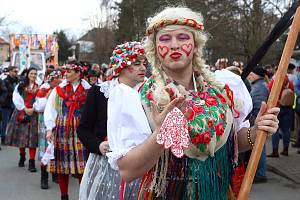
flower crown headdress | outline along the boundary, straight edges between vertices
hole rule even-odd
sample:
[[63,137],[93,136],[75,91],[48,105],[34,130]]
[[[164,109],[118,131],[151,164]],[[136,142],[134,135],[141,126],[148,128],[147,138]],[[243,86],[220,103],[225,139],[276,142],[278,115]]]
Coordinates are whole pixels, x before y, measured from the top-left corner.
[[108,75],[110,78],[118,76],[122,70],[123,69],[131,65],[132,63],[140,61],[144,59],[145,58],[144,53],[144,49],[141,44],[142,43],[134,41],[132,42],[126,42],[122,44],[116,46],[114,50],[113,51],[111,58],[110,56],[110,61]]
[[201,22],[197,22],[196,20],[192,19],[165,19],[156,23],[151,26],[148,27],[146,31],[145,35],[148,36],[152,34],[158,30],[163,28],[169,25],[182,25],[191,27],[197,30],[204,30],[204,24]]
[[48,75],[46,79],[47,79],[48,82],[50,82],[54,79],[59,77],[63,75],[62,74],[60,70],[55,70],[53,71]]

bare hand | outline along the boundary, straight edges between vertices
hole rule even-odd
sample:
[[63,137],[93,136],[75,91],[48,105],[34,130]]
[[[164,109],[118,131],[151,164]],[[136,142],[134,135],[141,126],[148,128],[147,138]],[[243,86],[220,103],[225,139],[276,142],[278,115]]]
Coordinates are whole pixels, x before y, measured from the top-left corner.
[[110,149],[109,150],[109,145],[108,141],[103,141],[101,144],[100,142],[99,149],[102,155],[106,155],[106,153],[108,153]]
[[31,116],[33,114],[34,110],[33,108],[25,108],[24,110],[27,115]]
[[254,128],[254,130],[258,130],[256,129],[262,130],[266,132],[271,135],[275,133],[276,133],[277,130],[279,126],[279,121],[277,117],[280,111],[280,108],[276,107],[272,108],[267,110],[267,106],[265,102],[262,102],[260,110],[255,121]]
[[157,107],[153,101],[149,102],[151,103],[152,116],[155,123],[157,127],[159,127],[163,124],[164,120],[169,112],[173,110],[176,107],[180,109],[184,114],[187,118],[191,112],[191,108],[187,109],[187,106],[185,101],[185,97],[174,98],[169,104],[168,103],[161,113],[159,112]]
[[49,130],[47,131],[46,132],[46,137],[47,141],[53,141],[52,132],[53,131]]

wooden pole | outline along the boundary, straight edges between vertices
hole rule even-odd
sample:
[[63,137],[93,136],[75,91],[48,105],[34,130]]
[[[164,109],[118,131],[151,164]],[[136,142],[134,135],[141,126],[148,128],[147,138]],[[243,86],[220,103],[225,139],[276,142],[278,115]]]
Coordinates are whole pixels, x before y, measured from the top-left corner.
[[[291,58],[292,54],[297,38],[300,26],[300,8],[299,6],[294,16],[293,22],[290,29],[287,40],[284,47],[283,54],[282,54],[278,69],[276,73],[276,79],[274,83],[267,103],[267,108],[271,108],[276,106],[287,71],[288,65]],[[264,145],[266,140],[267,134],[263,131],[258,130],[257,133],[255,144],[253,149],[251,155],[247,168],[242,184],[238,197],[238,200],[248,200],[248,197],[251,190],[252,184],[257,167],[261,154]]]

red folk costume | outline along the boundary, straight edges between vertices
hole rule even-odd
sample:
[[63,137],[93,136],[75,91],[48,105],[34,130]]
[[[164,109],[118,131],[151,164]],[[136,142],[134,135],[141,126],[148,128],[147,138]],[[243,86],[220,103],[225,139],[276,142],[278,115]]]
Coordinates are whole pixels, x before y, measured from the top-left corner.
[[19,93],[18,88],[20,86],[17,86],[13,94],[13,101],[16,107],[13,113],[10,121],[7,126],[7,131],[6,129],[7,135],[6,144],[12,146],[23,148],[36,148],[38,145],[38,133],[37,118],[37,114],[34,112],[32,116],[27,115],[24,110],[24,108],[33,108],[34,106],[36,96],[38,89],[38,85],[34,84],[31,88],[28,86],[24,88],[22,94]]
[[87,158],[87,152],[80,141],[77,135],[77,127],[79,124],[81,116],[81,109],[86,99],[87,91],[91,86],[83,79],[74,91],[73,85],[65,80],[51,92],[44,113],[45,123],[47,130],[53,130],[54,155],[55,159],[50,161],[48,170],[52,173],[65,174],[83,174]]

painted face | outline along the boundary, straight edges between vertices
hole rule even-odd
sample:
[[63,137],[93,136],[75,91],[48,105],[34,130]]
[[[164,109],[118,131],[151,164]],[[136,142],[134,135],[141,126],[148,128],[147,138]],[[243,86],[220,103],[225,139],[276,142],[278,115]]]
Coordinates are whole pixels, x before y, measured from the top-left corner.
[[192,60],[195,50],[194,38],[192,33],[184,29],[177,29],[179,30],[167,31],[159,31],[156,36],[156,49],[157,55],[159,59],[162,64],[162,67],[168,70],[177,70],[185,68],[191,65]]
[[132,63],[131,66],[129,66],[125,68],[120,72],[123,73],[124,73],[128,79],[132,82],[136,84],[140,82],[144,81],[145,76],[146,72],[145,62],[144,60],[140,60],[142,61]]
[[29,80],[32,82],[34,82],[36,80],[37,76],[37,71],[35,70],[31,70],[28,75]]
[[65,75],[68,82],[72,83],[78,80],[79,80],[80,76],[80,72],[78,72],[72,69],[68,68],[67,68],[65,72]]

